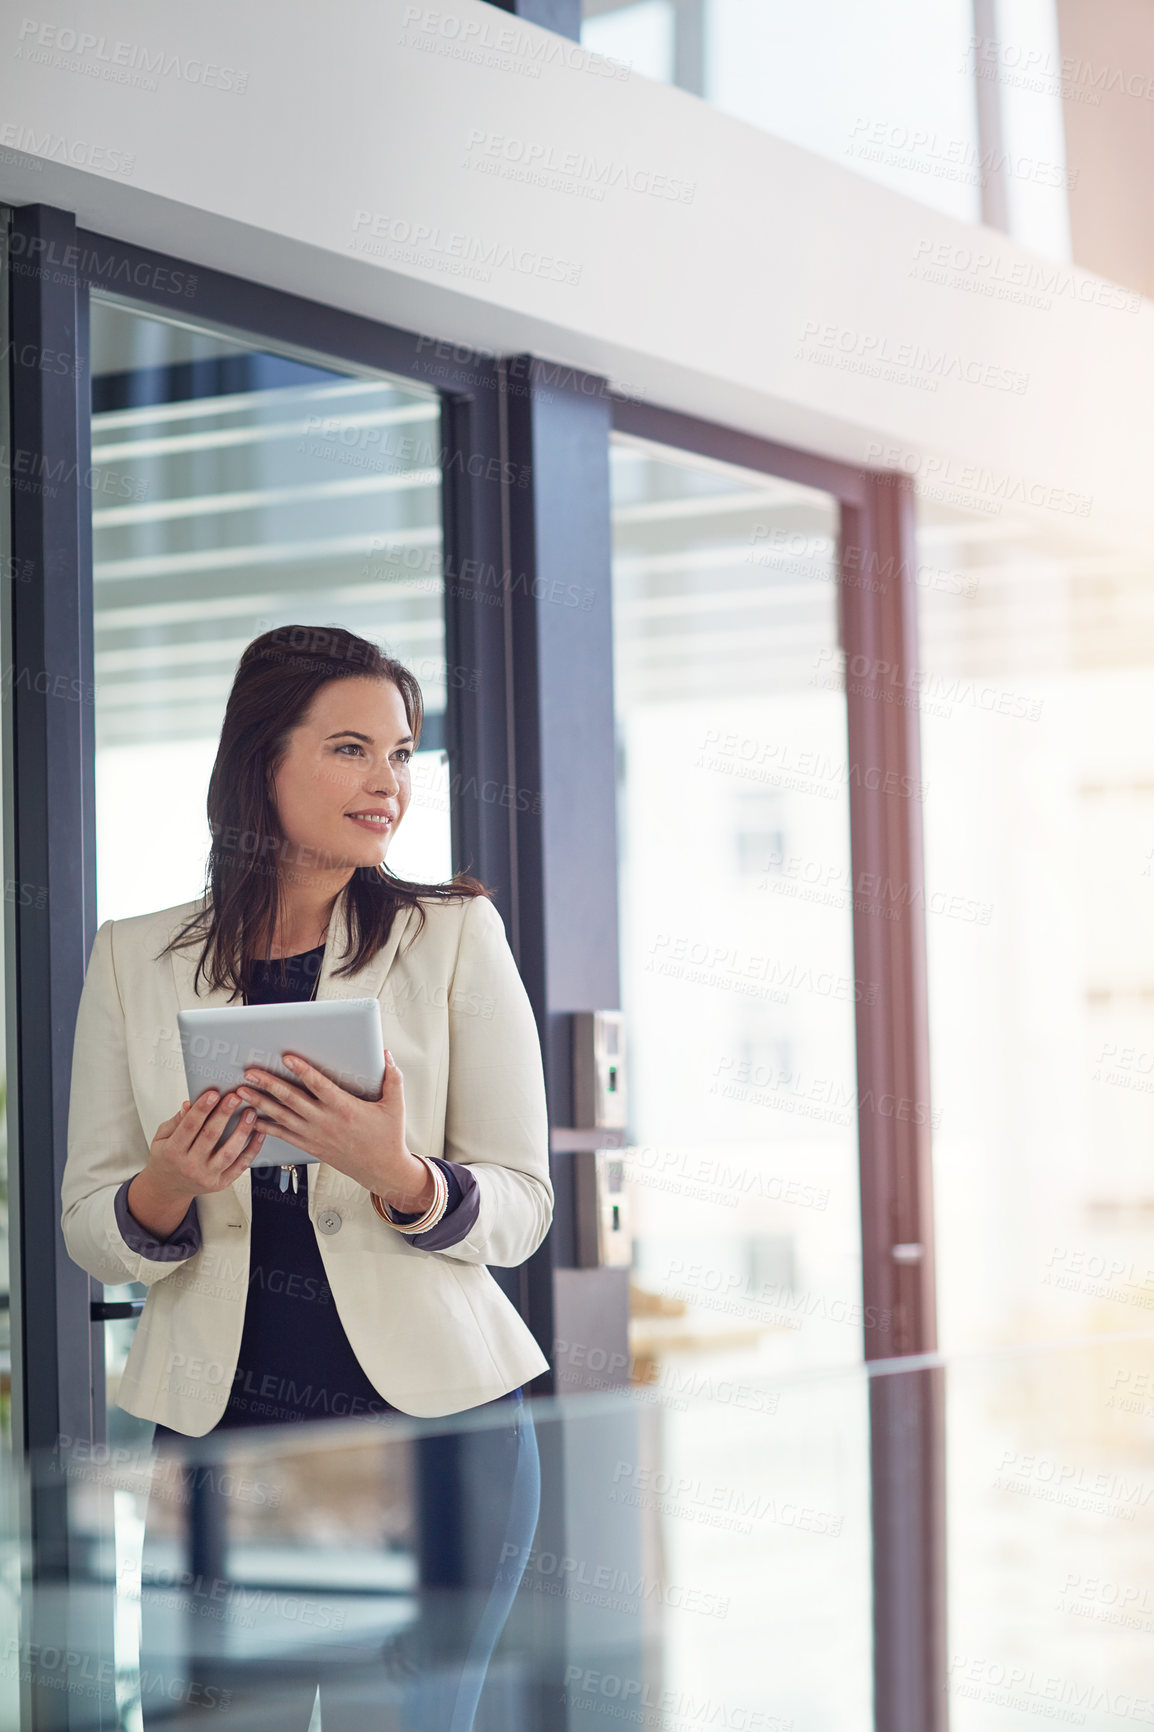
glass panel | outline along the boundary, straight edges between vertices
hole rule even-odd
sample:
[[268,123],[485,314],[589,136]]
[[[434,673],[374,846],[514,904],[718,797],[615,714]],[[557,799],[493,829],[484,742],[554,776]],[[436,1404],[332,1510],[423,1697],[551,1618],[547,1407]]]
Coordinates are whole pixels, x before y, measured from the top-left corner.
[[669,1388],[789,1365],[854,1361],[863,1354],[853,1006],[868,986],[853,979],[845,701],[831,670],[836,664],[836,503],[812,489],[619,437],[612,454],[615,665],[618,745],[622,1001],[627,1059],[627,1196],[634,1232],[631,1328],[637,1376]]
[[443,723],[446,685],[441,566],[439,405],[435,396],[380,377],[362,377],[161,319],[109,301],[94,300],[92,318],[95,613],[99,920],[176,904],[200,893],[208,840],[203,801],[231,678],[246,642],[276,625],[337,623],[376,641],[412,668],[428,704],[421,751],[414,762],[412,805],[389,856],[395,871],[432,882],[450,875]]
[[1154,1131],[1154,829],[1154,633],[1150,608],[1151,558],[1053,511],[1053,523],[1009,508],[964,510],[924,497],[918,504],[929,980],[941,1330],[950,1348],[1141,1327],[1154,1295],[1154,1188],[1149,1160]]
[[[96,1581],[116,1591],[125,1640],[118,1652],[120,1726],[150,1730],[185,1705],[228,1709],[228,1721],[262,1732],[304,1731],[318,1684],[323,1732],[406,1726],[416,1732],[528,1732],[561,1727],[590,1732],[612,1719],[688,1732],[701,1726],[761,1727],[769,1732],[812,1726],[870,1732],[867,1380],[857,1370],[810,1384],[752,1383],[742,1403],[632,1391],[523,1403],[541,1468],[539,1512],[523,1459],[509,1448],[507,1402],[423,1422],[399,1416],[217,1434],[188,1440],[187,1471],[140,1448],[106,1460],[69,1450],[35,1464],[39,1473],[70,1490],[70,1530]],[[146,1536],[131,1569],[99,1540],[98,1511],[106,1498],[118,1502],[121,1525]],[[475,1722],[459,1713],[461,1676],[481,1698]],[[25,1657],[24,1670],[52,1677],[54,1649]]]
[[[1019,243],[1051,259],[1070,258],[1068,198],[1078,172],[1068,172],[1063,99],[1098,101],[1103,68],[1063,50],[1055,3],[1013,7],[997,37],[976,33],[974,0],[888,0],[872,7],[841,0],[806,7],[789,0],[584,0],[581,42],[586,49],[624,63],[637,75],[686,88],[730,115],[955,217],[974,224],[982,220],[982,185],[1002,183],[1010,231]],[[643,195],[693,201],[693,165],[666,161],[629,166],[661,170],[662,182],[646,174]],[[591,153],[563,173],[616,183],[626,170],[603,153]],[[998,104],[997,136],[983,136],[978,121],[978,91]],[[917,268],[932,280],[946,280],[947,272],[923,261]],[[671,193],[666,176],[682,177],[683,191]]]
[[1154,1303],[1154,972],[1154,625],[1149,554],[1076,519],[1078,495],[1063,494],[1066,511],[1033,514],[975,495],[966,510],[926,496],[918,500],[928,948],[940,1333],[948,1350],[972,1352],[1013,1341],[1088,1339],[1084,1346],[952,1373],[947,1444],[952,1499],[951,1648],[957,1659],[955,1729],[990,1729],[1033,1714],[1095,1729],[1152,1716],[1149,1656],[1154,1607],[1150,1567],[1151,1307]]
[[[641,1389],[526,1403],[542,1469],[539,1515],[530,1496],[514,1526],[502,1529],[517,1471],[506,1446],[508,1417],[486,1408],[437,1420],[340,1421],[191,1440],[190,1478],[138,1451],[111,1458],[66,1450],[27,1465],[67,1493],[75,1557],[116,1600],[134,1645],[119,1652],[121,1727],[179,1724],[182,1705],[228,1710],[228,1720],[260,1732],[304,1731],[319,1683],[323,1732],[396,1725],[445,1732],[469,1639],[489,1607],[492,1656],[474,1650],[475,1732],[593,1731],[614,1721],[684,1732],[715,1726],[778,1732],[872,1732],[869,1462],[911,1443],[868,1424],[871,1380],[885,1378],[891,1399],[872,1408],[908,1416],[932,1375],[949,1417],[946,1519],[951,1546],[945,1679],[952,1732],[1006,1732],[1038,1722],[1101,1731],[1151,1723],[1150,1643],[1153,1626],[1150,1331],[1134,1338],[946,1357],[939,1374],[891,1362],[749,1378],[744,1400]],[[5,1669],[61,1689],[63,1665],[93,1705],[115,1687],[79,1638],[9,1658]],[[96,1520],[110,1498],[149,1536],[134,1571],[120,1567]],[[444,1567],[447,1557],[470,1560],[459,1576]]]
[[[204,804],[227,694],[243,647],[273,626],[338,624],[375,641],[410,667],[420,681],[427,706],[420,750],[413,759],[413,800],[388,857],[394,872],[431,883],[451,876],[444,719],[446,688],[443,612],[438,399],[388,378],[353,374],[307,355],[288,355],[226,333],[173,323],[118,302],[93,298],[92,324],[98,920],[123,917],[181,903],[202,892],[209,837]],[[109,1436],[118,1441],[151,1429],[112,1405],[136,1323],[133,1318],[107,1324]],[[144,1288],[106,1288],[108,1299],[142,1298]]]
[[689,89],[727,113],[967,221],[979,221],[982,174],[974,91],[973,16],[970,0],[953,0],[927,8],[913,0],[887,0],[886,6],[865,8],[844,0],[809,8],[778,0],[585,0],[581,40],[586,49],[628,63],[636,73]]
[[1095,1732],[1154,1719],[1150,1659],[1154,1614],[1154,1574],[1151,1569],[1150,1423],[1154,1408],[1149,1332],[1142,1339],[960,1358],[949,1370],[947,1402],[949,1670],[952,1732],[987,1732],[1034,1723],[1075,1726]]

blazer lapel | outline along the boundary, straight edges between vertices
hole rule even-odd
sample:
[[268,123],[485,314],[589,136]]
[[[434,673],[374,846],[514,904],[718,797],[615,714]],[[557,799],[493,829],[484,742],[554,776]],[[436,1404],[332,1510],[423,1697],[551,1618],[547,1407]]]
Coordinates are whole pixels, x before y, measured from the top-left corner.
[[335,972],[347,959],[345,953],[349,938],[347,900],[347,891],[342,891],[336,902],[325,948],[316,996],[318,1000],[351,999],[379,996],[403,938],[416,918],[416,910],[410,906],[398,909],[385,943],[364,966],[350,974],[339,976]]
[[[349,931],[346,888],[335,901],[316,994],[317,1001],[379,997],[400,945],[416,918],[416,910],[411,906],[399,908],[385,943],[361,969],[339,977],[335,971],[345,962]],[[169,953],[179,1009],[223,1008],[241,1003],[222,987],[209,992],[202,973],[198,991],[194,983],[200,945]],[[314,1214],[322,1192],[339,1181],[338,1189],[350,1183],[342,1175],[322,1164],[305,1168],[309,1176],[310,1214]],[[248,1222],[251,1226],[251,1175],[247,1170],[235,1181],[234,1188]],[[180,919],[174,924],[174,931],[204,902],[202,898],[180,910]]]

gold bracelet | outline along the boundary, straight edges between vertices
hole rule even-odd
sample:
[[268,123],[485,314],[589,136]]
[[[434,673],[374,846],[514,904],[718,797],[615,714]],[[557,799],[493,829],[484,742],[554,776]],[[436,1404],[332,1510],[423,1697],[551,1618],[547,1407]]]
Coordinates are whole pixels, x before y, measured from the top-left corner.
[[380,1204],[377,1211],[395,1230],[406,1235],[413,1236],[429,1230],[439,1222],[447,1209],[448,1195],[447,1182],[439,1169],[428,1163],[434,1178],[434,1198],[428,1209],[417,1221],[404,1223],[396,1220],[390,1210],[390,1206],[374,1196],[374,1205]]
[[389,1206],[374,1192],[369,1192],[375,1212],[395,1230],[410,1236],[429,1230],[439,1222],[446,1210],[448,1199],[448,1187],[446,1178],[441,1169],[425,1157],[418,1155],[417,1159],[421,1160],[432,1175],[434,1182],[434,1197],[428,1208],[417,1222],[402,1223],[395,1220],[389,1210]]

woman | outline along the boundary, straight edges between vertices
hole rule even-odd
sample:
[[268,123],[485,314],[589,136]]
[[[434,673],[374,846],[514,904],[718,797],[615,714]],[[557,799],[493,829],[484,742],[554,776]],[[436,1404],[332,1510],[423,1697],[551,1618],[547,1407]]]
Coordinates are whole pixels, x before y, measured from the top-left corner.
[[[536,1024],[495,908],[477,880],[460,875],[441,887],[409,883],[383,871],[383,858],[411,800],[410,766],[424,712],[415,677],[367,641],[339,628],[284,627],[257,638],[244,651],[230,695],[207,799],[211,841],[205,896],[170,910],[101,924],[94,942],[76,1025],[62,1224],[70,1256],[102,1283],[143,1282],[149,1290],[117,1396],[122,1409],[154,1422],[162,1460],[190,1439],[235,1428],[390,1412],[436,1417],[491,1406],[501,1425],[465,1433],[486,1456],[485,1565],[489,1586],[445,1657],[417,1632],[408,1645],[409,1724],[468,1732],[489,1655],[518,1585],[507,1559],[528,1556],[539,1503],[539,1460],[521,1385],[548,1367],[542,1351],[486,1266],[519,1266],[541,1243],[553,1217],[544,1086]],[[236,1090],[185,1100],[177,1023],[179,1008],[367,996],[380,1000],[386,1075],[377,1101],[359,1100],[291,1053],[283,1059],[298,1081],[252,1066]],[[326,1726],[358,1724],[388,1690],[382,1658],[357,1681],[347,1653],[331,1700],[318,1662],[276,1663],[279,1698],[266,1723],[305,1732],[319,1678]],[[200,1655],[182,1700],[187,1712],[243,1697],[247,1678],[226,1666],[223,1656]],[[279,1171],[259,1166],[264,1126],[318,1161]],[[147,1537],[141,1677],[147,1678],[162,1623],[150,1617]],[[238,1106],[244,1115],[227,1140],[221,1134]],[[173,1693],[162,1685],[158,1706],[170,1715]],[[141,1682],[146,1726],[152,1704]]]

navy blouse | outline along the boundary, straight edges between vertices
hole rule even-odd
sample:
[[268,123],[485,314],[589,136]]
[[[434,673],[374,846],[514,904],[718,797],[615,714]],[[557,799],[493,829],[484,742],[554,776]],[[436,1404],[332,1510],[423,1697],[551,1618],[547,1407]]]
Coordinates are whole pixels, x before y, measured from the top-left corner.
[[[214,1430],[396,1412],[370,1383],[351,1348],[335,1307],[308,1210],[308,1179],[318,1169],[311,1163],[300,1167],[300,1191],[280,1190],[280,1167],[250,1168],[252,1199],[249,1283],[239,1358],[226,1409]],[[434,1157],[446,1178],[449,1193],[446,1211],[434,1228],[409,1238],[414,1247],[441,1250],[465,1238],[477,1220],[479,1201],[477,1182],[467,1166]],[[255,963],[250,1004],[310,1000],[324,953],[324,945],[296,956]],[[164,1240],[147,1231],[132,1215],[126,1199],[131,1179],[121,1187],[115,1200],[117,1222],[124,1240],[137,1253],[156,1260],[183,1260],[200,1250],[201,1236],[195,1198],[177,1229]],[[157,1423],[156,1442],[184,1436]],[[402,1225],[420,1217],[392,1211]]]

